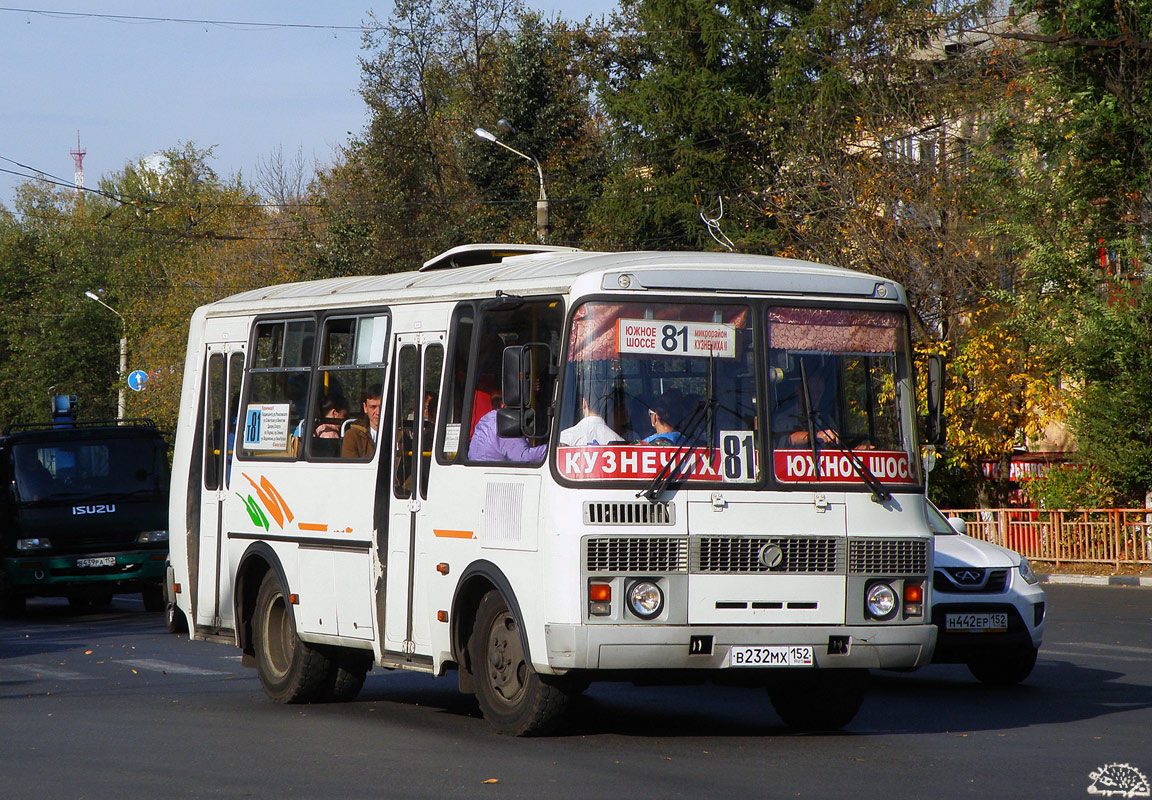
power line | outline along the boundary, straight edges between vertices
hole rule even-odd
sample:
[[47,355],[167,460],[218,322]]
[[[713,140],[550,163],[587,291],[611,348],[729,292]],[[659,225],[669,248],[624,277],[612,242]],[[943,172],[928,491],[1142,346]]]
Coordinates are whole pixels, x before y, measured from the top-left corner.
[[8,7],[0,7],[0,12],[24,13],[56,18],[92,18],[124,23],[141,24],[170,23],[205,25],[236,29],[262,30],[277,29],[305,29],[362,32],[367,29],[361,25],[350,26],[346,25],[217,20],[196,18],[162,17],[86,12],[77,12]]

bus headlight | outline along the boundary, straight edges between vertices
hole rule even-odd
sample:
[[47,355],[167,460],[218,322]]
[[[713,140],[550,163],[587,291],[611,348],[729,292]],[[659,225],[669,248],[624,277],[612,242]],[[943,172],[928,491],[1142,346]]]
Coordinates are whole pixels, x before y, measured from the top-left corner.
[[889,584],[881,582],[875,582],[868,587],[865,594],[865,608],[868,615],[872,618],[879,620],[887,619],[894,615],[898,605],[896,593]]
[[629,608],[634,615],[645,620],[649,620],[659,616],[663,609],[664,603],[664,594],[655,582],[648,580],[639,580],[632,583],[627,591],[627,603]]
[[168,541],[168,534],[167,530],[157,530],[155,531],[146,531],[139,534],[136,539],[136,543],[155,543]]
[[50,549],[52,545],[49,539],[44,537],[26,538],[17,540],[16,545],[18,551],[27,552],[37,551]]

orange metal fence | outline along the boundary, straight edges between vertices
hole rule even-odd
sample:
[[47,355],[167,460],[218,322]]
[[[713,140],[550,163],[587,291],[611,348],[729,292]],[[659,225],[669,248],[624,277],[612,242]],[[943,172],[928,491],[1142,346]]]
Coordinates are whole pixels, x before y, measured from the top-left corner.
[[1078,562],[1112,564],[1118,568],[1121,564],[1152,564],[1152,509],[1089,509],[1057,511],[1011,508],[1007,509],[963,509],[944,511],[947,517],[959,516],[966,521],[968,535],[1013,549],[1030,559],[1053,562],[1057,564]]

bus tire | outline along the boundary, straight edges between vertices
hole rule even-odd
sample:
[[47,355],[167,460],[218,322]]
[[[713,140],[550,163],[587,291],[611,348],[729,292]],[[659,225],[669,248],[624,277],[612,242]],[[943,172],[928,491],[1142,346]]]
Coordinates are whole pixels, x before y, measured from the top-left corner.
[[174,634],[185,632],[188,630],[187,621],[181,609],[174,603],[166,603],[165,612],[165,626],[168,632]]
[[1026,646],[1010,652],[998,651],[991,657],[975,658],[967,664],[969,671],[980,681],[988,685],[1007,686],[1019,683],[1028,677],[1034,668],[1038,654],[1038,649],[1030,646]]
[[868,671],[863,669],[813,669],[798,673],[770,688],[772,706],[777,714],[788,727],[807,732],[828,732],[840,730],[855,717],[863,701],[868,679]]
[[534,671],[526,655],[520,634],[520,626],[503,596],[497,591],[489,591],[480,602],[469,646],[471,664],[475,676],[477,701],[486,720],[501,734],[519,736],[540,735],[550,732],[558,726],[567,708],[568,696],[559,686]]
[[371,652],[347,648],[338,648],[331,654],[332,669],[328,677],[328,681],[321,694],[320,699],[325,702],[349,702],[355,699],[361,690],[366,679],[367,672],[371,669],[373,658]]
[[257,671],[262,687],[269,698],[278,703],[306,703],[318,698],[323,691],[334,668],[330,659],[322,650],[301,640],[296,632],[293,613],[275,572],[269,571],[264,577],[257,595],[254,624],[254,646]]

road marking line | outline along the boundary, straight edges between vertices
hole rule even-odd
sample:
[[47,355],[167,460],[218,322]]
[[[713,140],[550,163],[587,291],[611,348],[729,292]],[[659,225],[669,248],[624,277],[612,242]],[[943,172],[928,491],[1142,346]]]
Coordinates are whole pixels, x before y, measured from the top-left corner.
[[1113,650],[1121,652],[1148,654],[1152,654],[1152,648],[1151,648],[1095,643],[1091,642],[1061,642],[1060,645],[1066,647],[1080,647],[1104,650]]
[[216,676],[230,674],[226,672],[201,668],[178,663],[152,659],[123,659],[115,662],[144,670],[176,674],[206,676]]
[[57,667],[34,664],[7,664],[0,667],[0,675],[7,673],[15,673],[20,676],[45,679],[66,680],[88,679],[92,677],[78,672]]
[[1071,651],[1056,650],[1043,647],[1040,652],[1040,658],[1044,658],[1047,656],[1060,656],[1064,657],[1097,659],[1114,661],[1137,662],[1149,662],[1152,658],[1146,656],[1132,656],[1118,655],[1106,653],[1090,653]]

